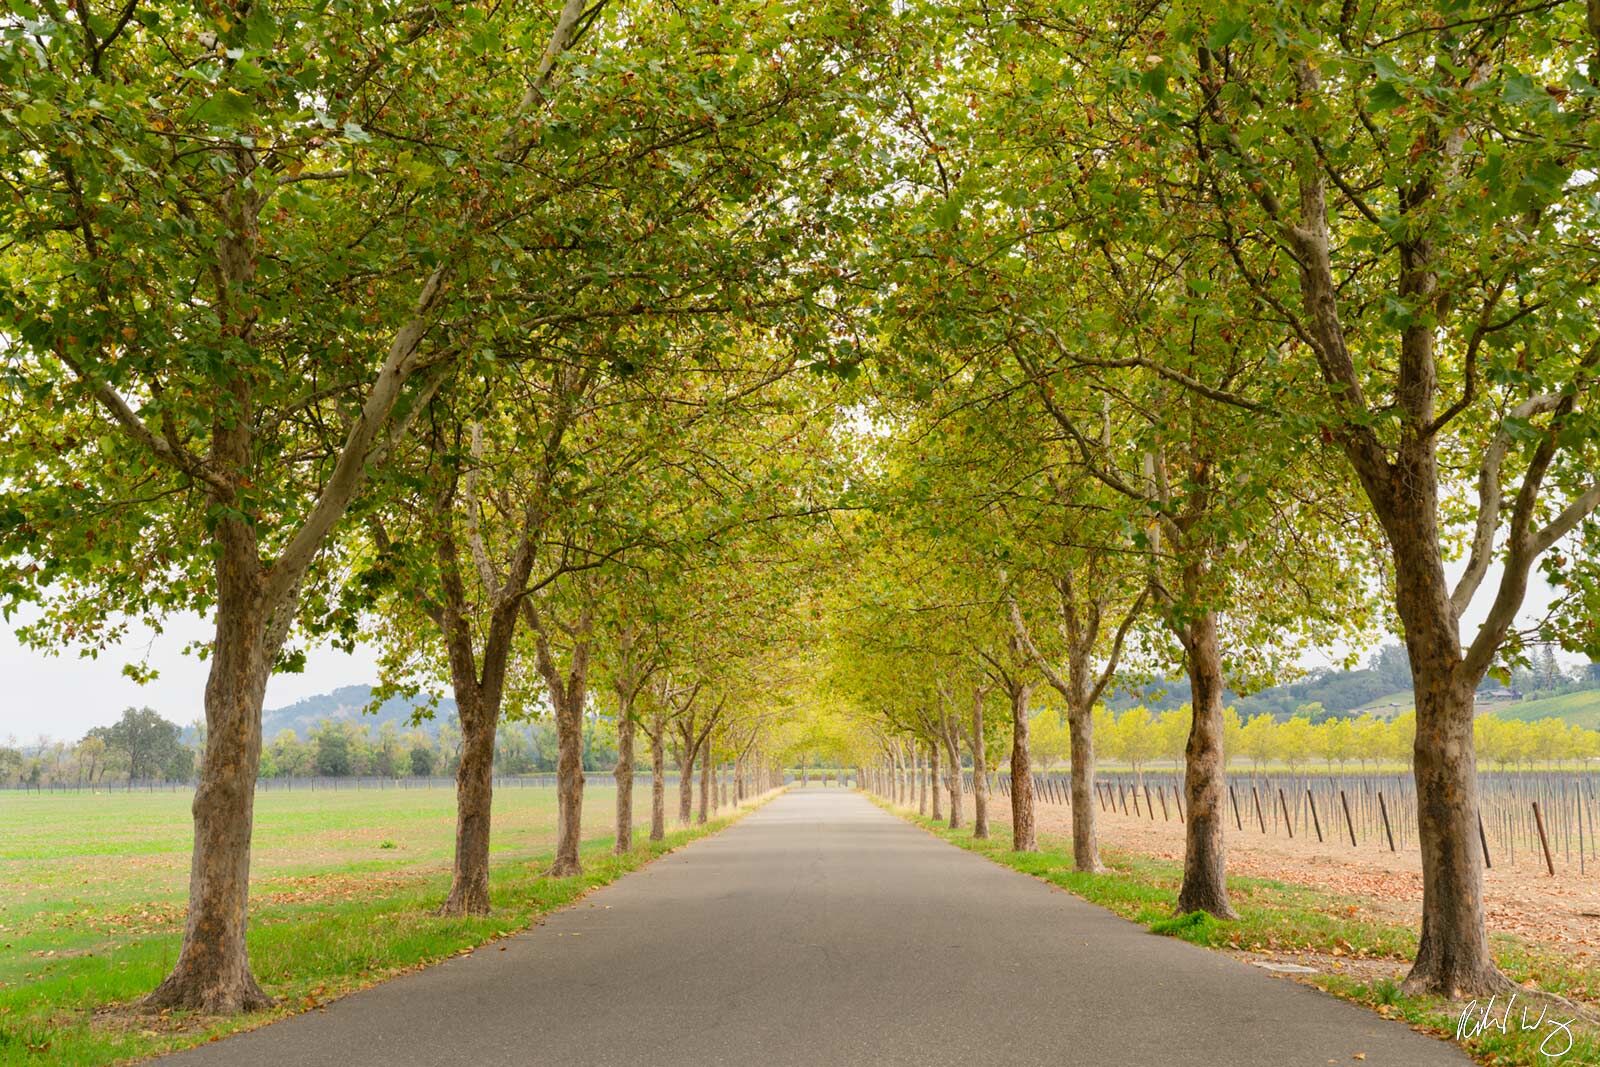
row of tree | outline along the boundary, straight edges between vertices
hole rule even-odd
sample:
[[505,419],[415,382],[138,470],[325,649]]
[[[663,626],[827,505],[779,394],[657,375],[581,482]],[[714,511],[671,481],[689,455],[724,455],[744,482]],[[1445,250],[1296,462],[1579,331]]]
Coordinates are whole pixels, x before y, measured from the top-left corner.
[[[963,749],[981,772],[992,739],[1009,751],[1013,847],[1034,849],[1030,702],[1040,685],[1056,691],[1069,719],[1076,865],[1095,871],[1094,706],[1105,692],[1182,665],[1191,698],[1184,749],[1185,860],[1177,907],[1233,918],[1226,878],[1227,689],[1248,693],[1284,674],[1308,645],[1362,647],[1385,628],[1402,635],[1415,712],[1413,762],[1424,889],[1420,948],[1405,989],[1451,996],[1505,991],[1484,931],[1473,696],[1487,674],[1505,682],[1541,640],[1600,653],[1600,481],[1599,373],[1600,215],[1594,193],[1600,150],[1600,24],[1594,4],[1262,4],[1178,0],[1150,5],[939,5],[917,47],[951,60],[903,87],[897,132],[909,155],[882,272],[871,389],[857,422],[880,506],[854,528],[849,550],[862,581],[834,598],[834,683],[859,704],[875,782],[920,762],[942,766],[954,820]],[[1534,568],[1557,592],[1543,619],[1520,618]],[[987,834],[985,776],[979,773],[975,832]]]
[[1538,637],[1600,652],[1596,424],[1596,108],[1600,25],[1579,3],[1257,4],[1171,0],[1151,5],[567,0],[538,7],[137,3],[112,13],[54,4],[0,20],[0,334],[0,599],[32,606],[23,640],[110,647],[133,620],[193,609],[214,616],[187,933],[153,1006],[234,1012],[267,1004],[246,959],[249,846],[267,676],[298,666],[307,641],[377,645],[385,673],[376,695],[451,693],[460,715],[457,850],[446,912],[486,909],[493,755],[503,717],[548,715],[555,725],[562,827],[553,873],[577,871],[589,691],[603,686],[618,717],[619,811],[628,812],[636,746],[649,748],[656,811],[668,748],[687,782],[719,759],[768,767],[777,724],[805,697],[804,745],[905,764],[908,747],[983,771],[990,734],[1010,740],[1014,845],[1032,849],[1031,694],[1048,684],[1068,709],[1077,863],[1093,871],[1093,708],[1108,691],[1181,665],[1192,701],[1185,755],[1186,856],[1178,907],[1227,917],[1225,691],[1250,692],[1289,672],[1309,642],[1365,644],[1386,625],[1403,632],[1417,711],[1414,757],[1424,872],[1423,937],[1409,988],[1453,995],[1504,989],[1484,937],[1472,699],[1484,676],[1523,661],[1532,635],[1515,625],[1535,565],[1560,594]]
[[[282,729],[263,749],[259,771],[260,778],[343,777],[425,777],[456,774],[460,767],[463,737],[458,725],[452,721],[440,723],[435,733],[415,728],[403,732],[391,721],[374,728],[346,720],[327,719],[310,726],[303,741],[294,729]],[[560,744],[554,723],[545,718],[523,722],[501,722],[495,736],[493,764],[496,775],[518,775],[556,771]],[[590,715],[583,724],[581,763],[584,772],[612,771],[617,763],[617,731],[614,722]],[[635,769],[646,766],[635,758]]]
[[[51,4],[0,19],[0,257],[0,600],[32,604],[23,640],[111,648],[133,618],[154,627],[175,610],[213,616],[186,933],[171,972],[147,1004],[225,1014],[269,1005],[249,966],[246,938],[254,787],[264,762],[299,758],[301,744],[266,745],[260,711],[269,674],[299,667],[308,642],[376,646],[384,673],[374,695],[455,699],[456,847],[445,915],[488,911],[493,770],[509,744],[503,721],[545,718],[552,728],[561,820],[551,876],[579,874],[590,693],[602,688],[616,723],[617,849],[631,849],[634,763],[650,765],[651,838],[664,834],[666,761],[680,769],[679,819],[725,764],[742,796],[770,785],[799,680],[788,659],[810,622],[803,609],[816,528],[844,484],[831,433],[831,378],[810,375],[859,343],[846,235],[876,188],[857,120],[882,22],[858,4],[559,2],[541,5],[287,5],[140,0],[117,10]],[[313,765],[356,766],[356,738],[332,726],[311,740]],[[391,770],[413,758],[389,749]]]

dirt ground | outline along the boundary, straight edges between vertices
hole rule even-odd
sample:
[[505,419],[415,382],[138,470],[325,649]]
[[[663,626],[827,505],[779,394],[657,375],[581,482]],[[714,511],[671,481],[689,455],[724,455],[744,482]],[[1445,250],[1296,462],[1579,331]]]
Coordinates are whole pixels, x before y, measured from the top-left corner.
[[[1416,851],[1391,852],[1374,846],[1350,847],[1347,841],[1303,839],[1230,828],[1227,839],[1229,872],[1281,881],[1360,898],[1375,916],[1411,923],[1420,923],[1422,891],[1420,856]],[[1519,862],[1515,867],[1500,865],[1485,872],[1487,920],[1490,931],[1515,934],[1592,965],[1600,961],[1600,865],[1595,865],[1584,875],[1559,869],[1552,879],[1541,866]],[[1184,848],[1183,827],[1174,814],[1170,821],[1096,810],[1101,845],[1181,862]],[[1040,833],[1071,838],[1070,811],[1064,804],[1040,803],[1036,822]],[[990,799],[990,824],[1009,828],[1009,799],[998,795]],[[964,803],[970,817],[972,797]]]

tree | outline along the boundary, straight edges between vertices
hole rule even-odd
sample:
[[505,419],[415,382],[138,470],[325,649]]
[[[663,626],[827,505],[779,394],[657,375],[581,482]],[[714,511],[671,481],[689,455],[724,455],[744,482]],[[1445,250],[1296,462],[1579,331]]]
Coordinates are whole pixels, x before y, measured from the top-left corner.
[[438,756],[432,746],[424,741],[413,740],[408,751],[410,773],[417,777],[428,777],[434,773]]
[[[183,748],[180,739],[181,730],[177,725],[166,720],[151,708],[133,709],[126,709],[116,724],[91,730],[86,739],[100,739],[109,751],[121,754],[126,761],[129,782],[165,778],[168,770],[176,770]],[[186,771],[180,776],[186,779],[190,772]]]
[[313,748],[313,765],[316,774],[329,777],[345,777],[353,774],[352,739],[351,732],[346,724],[332,720],[324,720],[312,729],[309,740]]
[[1270,715],[1263,714],[1251,718],[1245,722],[1241,734],[1241,744],[1243,753],[1252,760],[1257,771],[1278,755],[1277,739],[1275,735],[1276,724]]
[[1297,770],[1312,753],[1317,733],[1309,717],[1297,715],[1276,725],[1274,730],[1277,755],[1293,770]]
[[1338,718],[1324,720],[1317,729],[1314,746],[1317,754],[1323,758],[1330,771],[1336,762],[1343,768],[1346,763],[1356,752],[1355,728],[1349,719]]
[[76,752],[83,780],[91,787],[96,786],[105,769],[105,759],[108,747],[105,738],[91,734],[80,741],[76,748]]

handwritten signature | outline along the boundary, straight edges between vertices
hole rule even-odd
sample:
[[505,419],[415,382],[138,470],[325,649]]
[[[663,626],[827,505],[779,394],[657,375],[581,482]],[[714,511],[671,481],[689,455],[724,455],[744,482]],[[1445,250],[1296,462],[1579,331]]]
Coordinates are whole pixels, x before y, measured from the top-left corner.
[[1548,1030],[1538,1048],[1540,1055],[1552,1060],[1560,1058],[1573,1048],[1572,1018],[1563,1020],[1548,1017],[1548,1008],[1541,1007],[1536,1018],[1530,1018],[1528,1006],[1524,1005],[1515,1020],[1513,1014],[1519,994],[1512,994],[1505,1003],[1497,1018],[1495,1008],[1498,995],[1490,997],[1487,1003],[1480,1006],[1476,999],[1470,1001],[1462,1011],[1456,1031],[1457,1041],[1474,1037],[1487,1031],[1497,1031],[1503,1035],[1515,1031],[1523,1032]]

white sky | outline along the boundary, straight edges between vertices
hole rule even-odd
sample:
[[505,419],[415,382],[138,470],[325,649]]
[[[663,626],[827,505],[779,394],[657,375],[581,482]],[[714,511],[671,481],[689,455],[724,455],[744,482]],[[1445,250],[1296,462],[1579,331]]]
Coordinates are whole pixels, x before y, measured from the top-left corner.
[[[169,720],[185,726],[203,717],[203,691],[209,663],[181,651],[192,641],[210,639],[212,625],[195,614],[173,617],[159,637],[144,631],[115,651],[90,659],[79,658],[73,650],[52,657],[18,644],[10,625],[0,622],[0,742],[10,735],[30,745],[40,734],[74,741],[94,726],[111,724],[128,706],[149,706]],[[267,686],[266,708],[274,708],[345,685],[374,683],[377,678],[376,655],[369,649],[359,648],[353,656],[325,647],[309,650],[305,673],[274,675]],[[149,645],[148,663],[160,672],[157,679],[141,686],[121,673],[122,664],[140,659]]]

